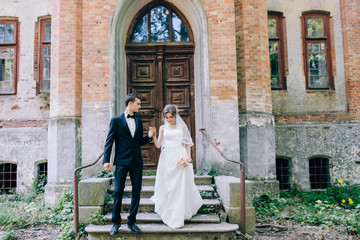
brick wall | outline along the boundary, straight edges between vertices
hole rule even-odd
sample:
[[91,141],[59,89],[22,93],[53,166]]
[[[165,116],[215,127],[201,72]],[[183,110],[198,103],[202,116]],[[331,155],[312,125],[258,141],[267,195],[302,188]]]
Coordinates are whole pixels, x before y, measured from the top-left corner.
[[52,1],[52,9],[53,13],[52,22],[52,51],[51,74],[51,100],[50,105],[51,109],[50,116],[55,117],[59,116],[63,117],[74,116],[81,116],[81,100],[82,62],[82,0],[60,0],[58,1]]
[[249,111],[272,112],[270,80],[270,72],[268,42],[267,5],[266,0],[249,1],[235,0],[236,26],[237,61],[237,69],[239,93],[239,111]]
[[233,0],[228,0],[224,1],[218,0],[207,1],[203,0],[202,2],[208,18],[209,44],[209,67],[210,85],[211,101],[229,101],[237,99],[236,52],[235,29],[235,21],[234,4]]
[[352,120],[360,121],[360,43],[360,20],[359,22],[360,14],[360,0],[341,0],[342,22],[343,28],[344,51],[346,86],[347,90],[348,110]]
[[6,120],[0,120],[0,129],[3,128],[14,128],[33,127],[42,127],[46,128],[47,126],[48,121],[46,120],[10,120],[4,121]]
[[82,88],[83,96],[83,101],[88,102],[110,102],[110,70],[111,66],[110,57],[110,30],[111,22],[117,2],[118,1],[112,0],[106,1],[85,1],[83,7],[83,84]]

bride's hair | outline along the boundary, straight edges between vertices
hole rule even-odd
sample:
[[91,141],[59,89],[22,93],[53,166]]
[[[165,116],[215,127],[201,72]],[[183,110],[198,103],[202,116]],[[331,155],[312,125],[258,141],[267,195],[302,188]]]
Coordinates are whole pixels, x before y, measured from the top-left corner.
[[175,116],[178,114],[178,109],[176,105],[173,105],[169,104],[165,106],[163,110],[163,113],[164,117],[167,113],[171,113],[174,117]]

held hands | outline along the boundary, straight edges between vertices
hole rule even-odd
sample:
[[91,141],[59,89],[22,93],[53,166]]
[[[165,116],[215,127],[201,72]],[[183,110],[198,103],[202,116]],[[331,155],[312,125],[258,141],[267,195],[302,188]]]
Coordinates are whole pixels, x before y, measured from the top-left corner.
[[103,167],[106,172],[109,173],[111,170],[111,164],[109,163],[104,163]]
[[156,134],[156,128],[154,127],[149,127],[148,137],[151,138]]

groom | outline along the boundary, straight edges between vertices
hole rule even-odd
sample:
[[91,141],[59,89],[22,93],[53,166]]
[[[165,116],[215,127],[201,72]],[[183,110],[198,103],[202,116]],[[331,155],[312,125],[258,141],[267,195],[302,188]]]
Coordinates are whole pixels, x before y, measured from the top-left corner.
[[152,141],[152,138],[156,131],[155,127],[150,127],[147,136],[143,137],[143,129],[142,120],[133,114],[139,112],[141,105],[140,97],[132,93],[127,95],[125,100],[126,108],[125,112],[119,116],[112,118],[110,122],[110,126],[105,145],[103,163],[104,170],[108,172],[111,170],[110,157],[114,140],[115,142],[115,152],[114,165],[116,165],[115,175],[114,206],[112,214],[112,218],[113,226],[110,232],[110,235],[116,235],[121,225],[121,217],[120,213],[124,188],[128,172],[132,183],[132,196],[130,210],[130,214],[127,219],[127,224],[129,229],[136,233],[140,233],[141,231],[139,227],[135,225],[139,204],[142,184],[142,179],[143,161],[141,153],[140,146],[144,145]]

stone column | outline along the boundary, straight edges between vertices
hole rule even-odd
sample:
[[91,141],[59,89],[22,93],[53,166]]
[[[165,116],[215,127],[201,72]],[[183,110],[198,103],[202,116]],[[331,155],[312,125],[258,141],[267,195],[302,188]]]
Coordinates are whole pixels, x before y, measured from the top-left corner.
[[46,202],[51,205],[60,197],[64,188],[73,186],[73,171],[81,164],[81,107],[82,101],[81,97],[82,65],[82,0],[58,0],[52,2],[52,49],[50,104],[50,120],[48,126],[48,184],[46,185],[45,196]]
[[275,145],[274,118],[272,114],[272,108],[270,78],[269,48],[268,35],[267,4],[266,0],[249,1],[241,0],[235,0],[236,26],[237,62],[238,92],[239,108],[240,154],[241,161],[245,163],[246,167],[246,177],[249,179],[271,179],[275,177]]

